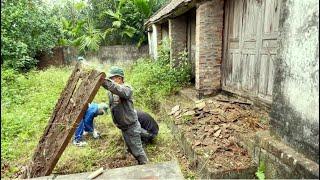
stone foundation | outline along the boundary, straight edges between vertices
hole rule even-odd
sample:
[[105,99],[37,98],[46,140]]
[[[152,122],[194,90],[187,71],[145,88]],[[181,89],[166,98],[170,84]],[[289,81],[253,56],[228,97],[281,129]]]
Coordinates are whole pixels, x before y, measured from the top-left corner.
[[303,154],[299,153],[290,147],[270,135],[269,131],[258,132],[258,133],[247,136],[241,136],[240,139],[244,146],[246,147],[256,163],[258,164],[264,161],[265,165],[265,174],[266,178],[287,179],[310,179],[319,178],[319,165],[315,162],[311,160],[306,158]]

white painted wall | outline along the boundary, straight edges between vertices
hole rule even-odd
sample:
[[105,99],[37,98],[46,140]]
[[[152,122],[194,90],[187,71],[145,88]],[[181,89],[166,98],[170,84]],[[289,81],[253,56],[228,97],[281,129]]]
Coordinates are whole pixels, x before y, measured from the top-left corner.
[[151,58],[154,58],[153,51],[153,41],[152,43],[153,39],[152,40],[153,34],[152,36],[153,33],[152,32],[148,32],[148,40],[149,50],[149,54]]
[[273,87],[273,101],[270,114],[270,120],[271,130],[285,142],[299,152],[304,154],[308,158],[319,163],[319,44],[318,40],[319,32],[319,0],[288,0],[282,2],[279,26],[280,34],[278,39],[279,43],[278,55],[274,62],[276,69]]
[[157,43],[157,39],[158,33],[161,33],[157,31],[157,28],[155,24],[152,24],[152,43],[151,41],[152,45],[153,50],[152,48],[153,56],[154,59],[158,58],[157,57],[157,53],[158,55],[157,51],[158,47]]
[[[318,39],[319,35],[319,0],[296,0],[291,2],[290,14],[287,20],[286,24],[288,31],[288,37],[282,48],[286,50],[282,52],[282,56],[285,61],[285,67],[286,65],[285,74],[286,77],[283,83],[284,96],[292,108],[301,113],[301,117],[312,122],[319,122],[319,53],[318,55],[319,47],[319,43]],[[306,129],[305,135],[309,134]]]

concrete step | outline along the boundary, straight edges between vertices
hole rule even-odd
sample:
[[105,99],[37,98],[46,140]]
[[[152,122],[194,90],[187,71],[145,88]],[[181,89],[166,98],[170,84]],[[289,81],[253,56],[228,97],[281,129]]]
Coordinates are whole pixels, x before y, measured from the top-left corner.
[[[164,162],[155,164],[139,165],[121,168],[111,169],[105,170],[102,174],[95,178],[96,179],[108,179],[112,180],[119,179],[146,179],[159,180],[164,179],[162,180],[171,179],[184,179],[178,163],[177,161],[167,161],[169,162]],[[41,180],[46,180],[53,179],[57,180],[62,179],[87,179],[87,177],[93,172],[84,172],[86,173],[81,173],[65,175],[53,175],[42,177],[34,178],[32,179]]]
[[244,146],[248,149],[248,151],[254,159],[256,163],[263,162],[265,163],[265,174],[266,178],[275,179],[275,178],[284,179],[319,179],[319,164],[307,158],[302,154],[298,152],[294,149],[290,147],[282,141],[271,135],[272,133],[268,130],[257,132],[252,134],[240,135],[239,137]]

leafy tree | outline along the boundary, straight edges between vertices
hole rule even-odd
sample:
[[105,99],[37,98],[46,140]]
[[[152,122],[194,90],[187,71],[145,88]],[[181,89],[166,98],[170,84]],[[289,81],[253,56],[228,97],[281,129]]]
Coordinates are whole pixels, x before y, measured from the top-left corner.
[[4,67],[9,67],[18,70],[27,70],[35,66],[37,62],[35,58],[38,52],[50,51],[57,43],[61,35],[61,27],[57,20],[56,16],[49,11],[47,9],[40,0],[2,0],[1,17],[1,59]]
[[1,28],[1,62],[4,67],[9,67],[18,70],[28,70],[36,65],[37,61],[34,57],[39,53],[44,51],[48,52],[54,47],[60,45],[77,46],[82,53],[98,50],[101,45],[110,45],[135,44],[140,45],[147,42],[146,34],[143,26],[146,19],[150,17],[166,0],[89,0],[85,1],[63,0],[51,7],[46,6],[41,0],[3,0],[1,12],[2,17]]
[[148,18],[166,2],[166,0],[107,0],[102,2],[101,0],[91,0],[89,2],[92,8],[91,11],[95,13],[99,20],[100,21],[94,24],[98,24],[100,29],[104,29],[106,37],[104,44],[136,44],[139,46],[142,44],[147,42],[146,34],[143,26],[146,19]]
[[81,52],[92,51],[98,50],[100,45],[111,45],[134,44],[140,45],[147,42],[146,34],[144,31],[144,23],[147,18],[163,4],[164,0],[90,0],[86,3],[83,1],[75,2],[71,0],[66,0],[65,3],[57,6],[55,8],[60,17],[63,27],[63,37],[60,42],[61,45],[72,45],[78,47]]
[[79,37],[73,41],[73,44],[78,47],[81,52],[92,51],[97,51],[99,48],[102,40],[104,39],[105,35],[101,30],[97,29],[95,29],[91,23],[90,24],[90,21],[86,23],[84,27],[86,33]]
[[99,29],[94,26],[92,18],[89,13],[90,13],[90,7],[84,1],[76,2],[68,0],[63,4],[59,4],[54,7],[54,10],[59,14],[59,18],[63,28],[63,38],[60,39],[59,44],[62,45],[69,45],[78,47],[81,53],[85,53],[88,51],[96,51],[99,49],[100,45],[106,35]]

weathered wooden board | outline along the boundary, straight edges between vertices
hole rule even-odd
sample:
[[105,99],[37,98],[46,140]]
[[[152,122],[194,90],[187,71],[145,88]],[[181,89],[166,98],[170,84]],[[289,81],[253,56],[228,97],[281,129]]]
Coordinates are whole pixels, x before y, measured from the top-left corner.
[[106,77],[105,73],[99,72],[95,70],[89,70],[82,68],[79,62],[75,67],[64,89],[61,94],[46,128],[45,128],[43,136],[41,137],[32,159],[22,176],[22,178],[30,178],[43,176],[51,174],[51,173],[70,140],[74,133],[75,129],[82,118],[89,104],[93,99],[101,85],[102,80]]
[[274,73],[274,68],[273,63],[277,48],[278,48],[277,39],[279,35],[278,28],[279,22],[280,8],[281,0],[227,0],[225,3],[224,49],[222,67],[222,89],[241,95],[271,103],[272,99],[272,93]]

